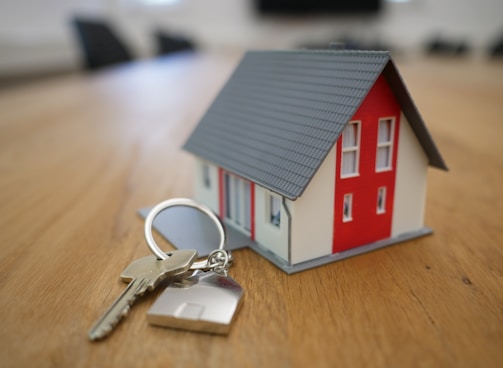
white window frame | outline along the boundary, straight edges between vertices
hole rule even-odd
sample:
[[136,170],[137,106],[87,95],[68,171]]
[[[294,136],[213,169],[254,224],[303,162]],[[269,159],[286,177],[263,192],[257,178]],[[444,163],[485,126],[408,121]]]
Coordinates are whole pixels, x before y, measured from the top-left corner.
[[228,222],[248,234],[252,233],[251,232],[252,221],[251,216],[251,183],[248,181],[228,172],[224,172],[224,181],[225,203],[224,209],[225,213],[225,217]]
[[[379,119],[378,124],[377,142],[376,155],[376,172],[380,172],[392,170],[393,146],[394,139],[395,117],[385,117]],[[379,133],[380,127],[382,122],[387,122],[385,121],[390,121],[390,132],[388,141],[379,141]],[[388,150],[387,162],[385,166],[379,166],[379,153],[380,149],[384,149]]]
[[376,211],[377,214],[382,214],[386,213],[386,202],[387,188],[384,186],[378,188],[377,192]]
[[[346,178],[359,176],[360,147],[361,139],[361,121],[358,120],[354,121],[350,121],[346,126],[341,136],[341,142],[340,177],[342,178]],[[356,145],[347,147],[344,147],[344,131],[353,125],[356,125],[357,129],[356,136]],[[355,152],[355,158],[354,171],[349,173],[344,173],[344,161],[345,153],[350,153]]]
[[[280,228],[281,224],[281,211],[282,201],[280,197],[271,193],[265,197],[267,201],[265,208],[267,209],[266,219],[268,219],[268,223],[275,228]],[[275,220],[275,214],[274,212],[277,208],[277,223]]]
[[[348,193],[343,196],[342,215],[342,221],[345,222],[349,222],[353,220],[352,212],[353,202],[353,195],[352,193]],[[348,210],[346,215],[346,205],[348,206]]]

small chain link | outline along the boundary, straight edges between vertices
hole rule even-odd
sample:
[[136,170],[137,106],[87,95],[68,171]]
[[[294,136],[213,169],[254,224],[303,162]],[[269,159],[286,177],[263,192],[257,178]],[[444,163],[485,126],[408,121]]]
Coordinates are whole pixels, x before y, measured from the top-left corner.
[[207,268],[212,270],[215,272],[227,275],[228,270],[232,264],[233,259],[231,254],[229,251],[218,249],[216,249],[209,254],[207,261]]

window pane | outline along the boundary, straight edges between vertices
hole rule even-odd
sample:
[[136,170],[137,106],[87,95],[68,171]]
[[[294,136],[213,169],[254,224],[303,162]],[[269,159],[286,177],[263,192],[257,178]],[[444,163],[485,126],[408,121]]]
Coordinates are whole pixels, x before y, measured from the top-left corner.
[[246,181],[244,183],[244,226],[246,230],[250,231],[251,229],[251,198],[250,183]]
[[251,195],[252,187],[251,183],[232,174],[225,172],[223,176],[224,184],[224,197],[225,201],[224,206],[224,215],[230,222],[243,230],[250,232],[252,227],[252,222],[253,220],[251,216],[252,208]]
[[358,146],[357,145],[358,127],[358,123],[351,123],[346,126],[346,127],[343,132],[342,144],[343,148],[352,147]]
[[343,221],[348,221],[352,220],[352,195],[350,194],[346,194],[345,196],[344,194],[343,207]]
[[358,168],[359,144],[358,140],[359,130],[359,122],[350,122],[345,128],[343,132],[342,139],[341,171],[341,176],[348,176],[354,174],[358,174]]
[[240,197],[241,199],[240,186],[240,181],[237,177],[233,177],[234,189],[234,212],[233,217],[234,219],[237,224],[241,224]]
[[377,153],[376,164],[376,168],[378,169],[382,169],[391,167],[391,157],[390,153],[391,151],[391,147],[389,146],[385,146],[383,147],[378,147]]
[[357,159],[357,151],[350,151],[346,152],[342,152],[342,175],[346,175],[355,174],[357,171],[356,163]]
[[279,227],[280,223],[280,200],[278,197],[270,195],[270,223],[274,225]]
[[379,120],[378,138],[378,142],[380,143],[384,143],[392,141],[391,140],[391,127],[392,123],[391,119],[387,119],[383,120]]
[[386,192],[386,188],[384,187],[380,187],[379,189],[378,187],[377,204],[377,213],[384,213],[385,211],[385,206]]
[[203,169],[202,167],[203,173],[203,182],[205,187],[209,189],[211,188],[210,172],[210,168],[208,164],[203,164]]
[[224,175],[225,195],[225,217],[230,218],[231,218],[231,198],[230,189],[231,191],[230,182],[230,175],[226,173]]

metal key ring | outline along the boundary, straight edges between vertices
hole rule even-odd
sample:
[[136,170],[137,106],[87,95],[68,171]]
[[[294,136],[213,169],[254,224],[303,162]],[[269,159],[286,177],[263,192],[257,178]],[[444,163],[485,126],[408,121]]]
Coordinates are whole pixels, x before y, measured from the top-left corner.
[[[144,233],[147,244],[152,252],[157,256],[157,258],[163,260],[169,258],[169,253],[166,253],[161,250],[153,238],[152,229],[154,219],[162,211],[171,207],[182,206],[191,207],[198,210],[209,217],[213,221],[216,226],[220,236],[220,241],[218,250],[224,250],[226,242],[226,235],[224,227],[219,217],[209,208],[191,199],[185,198],[174,198],[162,202],[153,207],[145,220]],[[190,269],[199,269],[204,268],[208,265],[208,260],[195,262]]]

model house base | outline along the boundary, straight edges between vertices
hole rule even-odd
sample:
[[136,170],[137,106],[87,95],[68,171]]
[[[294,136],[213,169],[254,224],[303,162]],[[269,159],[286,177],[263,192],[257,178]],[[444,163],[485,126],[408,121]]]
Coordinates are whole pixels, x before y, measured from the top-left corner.
[[[208,256],[218,243],[219,239],[213,224],[200,213],[186,208],[172,208],[169,212],[160,213],[156,218],[153,225],[157,232],[178,249],[196,249],[200,257]],[[382,240],[337,253],[324,256],[292,265],[268,249],[251,240],[241,232],[231,227],[226,227],[227,237],[226,249],[232,251],[248,247],[288,274],[292,274],[362,254],[378,249],[424,236],[432,234],[432,229],[425,227],[418,230]],[[150,211],[150,207],[138,210],[139,215],[145,219]]]
[[393,245],[420,237],[432,234],[432,230],[426,227],[415,231],[392,238],[388,238],[368,244],[357,247],[340,252],[324,256],[292,265],[280,258],[269,250],[256,243],[249,247],[288,274],[299,272],[324,265],[334,262],[369,252],[385,247]]

